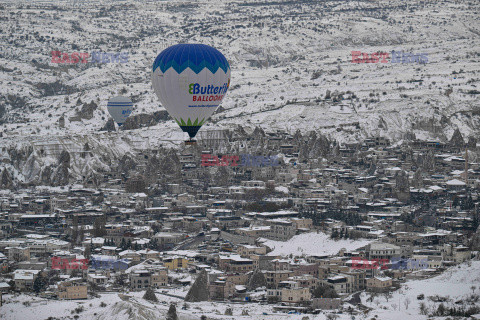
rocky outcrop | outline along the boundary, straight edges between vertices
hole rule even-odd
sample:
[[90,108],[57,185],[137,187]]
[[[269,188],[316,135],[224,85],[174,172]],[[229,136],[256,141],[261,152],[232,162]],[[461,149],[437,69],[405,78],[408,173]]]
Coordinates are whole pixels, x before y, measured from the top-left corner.
[[242,140],[247,140],[245,139],[249,136],[248,135],[244,129],[243,126],[238,126],[233,130],[231,138],[233,141]]
[[111,132],[115,131],[115,123],[113,119],[111,117],[106,123],[100,130],[101,131],[106,131]]
[[404,170],[398,172],[395,178],[396,186],[396,188],[395,197],[399,200],[403,202],[409,202],[410,200],[409,180],[408,175]]
[[4,168],[0,175],[0,189],[12,189],[14,185],[13,186],[13,181],[10,174],[9,173],[6,168]]
[[153,156],[148,159],[147,164],[145,170],[145,175],[144,173],[146,183],[148,184],[152,184],[153,183],[157,180],[159,175],[158,170],[160,162],[157,156]]
[[452,136],[452,137],[449,142],[449,145],[456,148],[463,148],[465,144],[465,142],[461,133],[459,129],[457,128]]
[[367,174],[371,176],[375,175],[375,173],[377,169],[377,167],[375,163],[371,163],[367,172]]
[[414,174],[412,181],[412,186],[416,188],[423,188],[424,186],[423,178],[424,178],[423,170],[420,168],[418,168]]
[[2,104],[0,104],[0,121],[6,113],[6,109],[4,105]]
[[143,297],[143,299],[153,302],[158,302],[158,299],[155,294],[154,290],[150,287],[148,287]]
[[331,99],[331,91],[329,90],[327,90],[325,96],[325,100]]
[[[52,139],[52,141],[36,141],[32,144],[28,143],[16,145],[11,144],[5,147],[0,147],[0,157],[2,164],[0,168],[0,175],[4,164],[8,169],[10,174],[15,173],[12,179],[15,187],[21,184],[32,185],[39,185],[62,186],[68,184],[74,180],[85,183],[90,186],[96,186],[103,178],[104,174],[112,171],[125,173],[125,177],[132,177],[131,171],[137,169],[137,161],[128,150],[130,141],[126,141],[119,148],[117,144],[111,144],[95,137],[82,136],[69,139]],[[157,157],[162,158],[166,156],[167,152],[159,153]],[[155,164],[152,170],[158,169]],[[135,174],[143,174],[143,172],[135,172]],[[105,138],[102,134],[98,136]]]
[[190,289],[185,298],[186,303],[187,302],[196,302],[207,301],[209,300],[208,279],[208,275],[206,271],[202,270],[201,272]]
[[30,183],[38,181],[39,177],[41,174],[42,169],[41,164],[39,161],[40,155],[36,152],[32,152],[29,157],[26,161],[21,169],[21,172],[26,179],[25,179],[27,183]]
[[129,117],[121,127],[122,130],[127,130],[140,129],[138,128],[153,126],[157,124],[162,121],[165,121],[171,119],[166,110],[162,110],[152,113],[154,114],[140,114]]
[[123,173],[128,174],[128,172],[135,169],[137,165],[137,164],[133,158],[132,158],[128,155],[124,155],[119,161],[118,171]]
[[476,231],[472,238],[472,250],[476,250],[476,251],[480,250],[480,226],[479,226]]
[[17,168],[19,168],[23,162],[27,160],[30,156],[30,155],[33,151],[33,148],[29,146],[29,147],[18,148],[18,149],[14,147],[7,150],[8,153],[11,161],[10,161],[13,166]]
[[40,177],[40,181],[38,182],[42,185],[51,185],[51,181],[52,173],[53,173],[52,166],[46,166],[42,171]]
[[81,157],[84,158],[88,155],[91,149],[88,143],[88,142],[84,144],[83,151],[81,154]]
[[252,138],[255,139],[259,139],[261,137],[265,137],[266,135],[264,131],[261,127],[255,127],[255,128],[252,134]]
[[300,130],[298,128],[293,136],[293,140],[298,143],[302,138],[302,134]]
[[68,184],[70,179],[70,175],[69,171],[70,167],[70,155],[67,151],[63,150],[60,155],[58,160],[58,164],[56,168],[54,169],[51,180],[51,184],[54,186],[63,186]]
[[467,147],[471,149],[472,149],[476,148],[477,140],[475,137],[471,136],[468,138]]
[[397,173],[395,177],[396,186],[397,190],[401,191],[405,191],[405,192],[409,190],[409,185],[408,174],[404,171],[402,170]]
[[415,157],[414,159],[414,163],[415,163],[417,167],[422,168],[424,172],[428,172],[434,170],[435,166],[435,161],[434,156],[432,151],[428,151],[426,154],[422,154]]
[[308,159],[316,159],[321,158],[326,156],[330,153],[331,149],[331,144],[329,140],[325,136],[321,135],[317,136],[317,134],[312,130],[307,137],[303,137],[303,142],[298,143],[300,144],[299,153],[299,161],[305,161]]
[[60,166],[55,169],[51,180],[51,184],[54,186],[64,186],[68,184],[69,182],[69,169],[64,166]]
[[252,274],[249,279],[248,284],[247,286],[248,290],[254,290],[257,288],[261,287],[265,287],[267,286],[267,282],[265,277],[263,273],[258,269],[256,269]]
[[159,160],[159,172],[164,175],[162,176],[168,175],[176,177],[180,177],[181,175],[181,164],[180,159],[178,155],[174,150],[167,152],[166,155]]
[[93,118],[94,112],[98,107],[98,106],[95,102],[91,101],[90,103],[84,103],[81,109],[78,113],[78,116],[82,119],[84,119],[89,120]]
[[232,174],[230,169],[224,166],[220,166],[215,168],[216,169],[213,173],[212,178],[214,185],[227,187],[228,185],[229,178]]
[[58,124],[60,128],[65,128],[65,118],[63,114],[60,118],[59,116]]

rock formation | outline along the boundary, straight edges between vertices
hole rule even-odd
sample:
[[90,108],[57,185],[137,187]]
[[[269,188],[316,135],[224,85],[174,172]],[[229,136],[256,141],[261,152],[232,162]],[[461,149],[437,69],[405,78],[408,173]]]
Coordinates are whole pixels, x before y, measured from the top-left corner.
[[138,128],[153,126],[157,124],[162,121],[165,121],[171,119],[166,110],[162,110],[152,113],[154,114],[140,114],[129,117],[121,127],[122,130],[127,130],[140,129]]
[[12,189],[13,187],[13,181],[9,173],[6,168],[4,168],[0,176],[0,189]]
[[262,287],[266,287],[267,285],[266,279],[263,273],[258,269],[256,269],[251,275],[249,279],[248,284],[247,286],[248,290],[254,290],[257,288]]
[[115,131],[115,123],[113,119],[111,118],[109,118],[105,125],[100,130],[100,131],[104,131],[113,132]]
[[201,272],[190,289],[185,298],[186,303],[187,302],[195,302],[208,301],[209,299],[208,280],[208,276],[207,271],[203,270]]
[[95,102],[91,101],[90,103],[84,103],[81,109],[78,113],[78,116],[82,119],[84,119],[89,120],[93,118],[93,114],[94,112],[98,107],[98,106]]

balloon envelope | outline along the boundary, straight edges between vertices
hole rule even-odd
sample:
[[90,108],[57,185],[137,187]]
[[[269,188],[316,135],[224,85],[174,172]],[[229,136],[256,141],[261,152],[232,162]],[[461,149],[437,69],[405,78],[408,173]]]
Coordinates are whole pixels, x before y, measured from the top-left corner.
[[177,44],[166,49],[159,54],[155,60],[153,66],[152,81],[154,90],[160,101],[172,118],[174,118],[183,131],[187,132],[192,139],[204,123],[216,110],[225,96],[230,83],[230,66],[223,54],[213,47],[201,44]]
[[133,104],[131,100],[126,97],[118,96],[110,99],[107,105],[107,109],[110,114],[116,123],[120,126],[124,123],[133,110]]

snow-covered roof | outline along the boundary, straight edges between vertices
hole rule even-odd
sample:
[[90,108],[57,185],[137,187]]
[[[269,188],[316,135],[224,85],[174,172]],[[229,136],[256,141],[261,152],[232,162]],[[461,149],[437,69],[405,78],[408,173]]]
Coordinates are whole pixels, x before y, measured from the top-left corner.
[[446,184],[452,186],[465,186],[465,182],[461,181],[457,179],[454,179],[447,181]]
[[381,277],[378,276],[374,278],[380,281],[389,281],[393,279],[389,277]]
[[119,256],[132,255],[138,255],[140,254],[133,250],[126,250],[121,252],[120,251]]

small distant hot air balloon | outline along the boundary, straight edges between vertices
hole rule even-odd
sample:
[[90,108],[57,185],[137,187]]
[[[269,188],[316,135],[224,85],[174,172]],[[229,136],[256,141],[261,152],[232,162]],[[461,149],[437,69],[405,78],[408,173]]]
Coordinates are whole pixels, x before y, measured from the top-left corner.
[[183,131],[188,133],[190,138],[189,143],[194,143],[193,139],[203,124],[215,111],[222,101],[229,87],[231,70],[228,62],[221,52],[214,48],[203,44],[177,44],[162,51],[154,61],[152,77],[153,88],[161,103]]
[[111,98],[108,102],[107,107],[108,111],[116,123],[120,126],[124,123],[133,110],[133,104],[131,100],[126,97],[118,96]]

